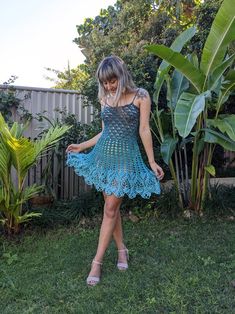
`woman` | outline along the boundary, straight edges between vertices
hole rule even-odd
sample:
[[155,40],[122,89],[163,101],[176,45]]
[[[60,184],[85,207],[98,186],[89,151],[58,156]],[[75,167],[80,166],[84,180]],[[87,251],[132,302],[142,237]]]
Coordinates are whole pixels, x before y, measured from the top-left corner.
[[[67,149],[68,156],[67,165],[73,167],[78,175],[84,176],[85,180],[88,184],[94,184],[97,190],[102,191],[105,201],[103,219],[100,231],[98,246],[97,251],[91,266],[91,270],[87,279],[87,284],[94,286],[100,281],[101,267],[103,258],[106,250],[113,236],[117,246],[118,254],[118,261],[117,266],[119,270],[126,270],[128,267],[128,251],[124,244],[120,210],[123,197],[126,194],[129,198],[133,198],[138,194],[145,198],[149,198],[152,193],[160,194],[159,180],[163,178],[164,174],[162,168],[155,162],[153,150],[151,133],[149,125],[150,108],[151,106],[150,98],[146,90],[136,87],[124,63],[119,57],[113,55],[103,59],[97,70],[97,76],[99,87],[99,93],[98,95],[101,105],[102,131],[90,140],[79,144],[70,144]],[[137,141],[139,132],[148,160],[151,170],[145,165],[142,159]],[[93,150],[89,153],[85,154],[79,154],[83,151],[93,146]]]

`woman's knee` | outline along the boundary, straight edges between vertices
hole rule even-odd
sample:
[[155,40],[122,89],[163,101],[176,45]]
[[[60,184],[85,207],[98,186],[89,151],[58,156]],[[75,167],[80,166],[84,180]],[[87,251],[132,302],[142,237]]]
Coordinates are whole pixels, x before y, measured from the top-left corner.
[[105,205],[104,209],[105,215],[109,218],[114,219],[117,215],[117,213],[119,209],[119,205],[117,205],[111,202],[106,202]]

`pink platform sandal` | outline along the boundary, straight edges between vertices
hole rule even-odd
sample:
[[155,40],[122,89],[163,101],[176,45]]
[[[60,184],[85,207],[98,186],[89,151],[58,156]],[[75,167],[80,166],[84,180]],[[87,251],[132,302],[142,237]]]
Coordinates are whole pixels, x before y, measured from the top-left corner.
[[[117,265],[117,267],[120,271],[124,271],[128,269],[128,263],[126,262],[127,263],[122,262],[118,262]],[[127,248],[123,248],[125,249],[118,250],[118,253],[123,252],[125,252],[126,258],[128,262],[129,258],[129,252]]]
[[[87,285],[90,286],[96,286],[100,281],[100,275],[99,277],[95,276],[88,276],[86,280]],[[94,260],[93,259],[92,263],[102,266],[102,263]]]

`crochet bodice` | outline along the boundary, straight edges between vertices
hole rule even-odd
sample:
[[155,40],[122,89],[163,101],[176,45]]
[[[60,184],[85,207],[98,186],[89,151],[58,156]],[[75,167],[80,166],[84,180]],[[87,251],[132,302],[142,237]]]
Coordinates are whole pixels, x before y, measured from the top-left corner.
[[102,111],[101,116],[103,120],[104,124],[104,130],[103,132],[105,135],[115,139],[129,140],[133,140],[137,138],[139,122],[139,108],[132,103],[126,105],[118,107],[113,107],[106,105]]

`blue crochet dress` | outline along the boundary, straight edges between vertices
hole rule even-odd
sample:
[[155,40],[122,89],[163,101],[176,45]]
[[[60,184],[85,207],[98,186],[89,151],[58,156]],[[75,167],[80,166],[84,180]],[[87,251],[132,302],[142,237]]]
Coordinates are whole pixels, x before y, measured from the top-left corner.
[[159,182],[153,171],[148,168],[143,161],[137,141],[138,139],[139,118],[140,114],[139,109],[133,102],[120,107],[112,107],[106,104],[101,112],[101,117],[104,123],[104,129],[101,136],[92,150],[88,153],[68,153],[67,165],[73,167],[77,174],[84,177],[86,183],[90,185],[94,184],[97,190],[103,191],[108,195],[113,194],[118,197],[122,197],[126,194],[129,198],[135,198],[138,193],[143,198],[149,198],[152,193],[160,194],[160,187]]

